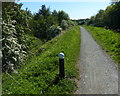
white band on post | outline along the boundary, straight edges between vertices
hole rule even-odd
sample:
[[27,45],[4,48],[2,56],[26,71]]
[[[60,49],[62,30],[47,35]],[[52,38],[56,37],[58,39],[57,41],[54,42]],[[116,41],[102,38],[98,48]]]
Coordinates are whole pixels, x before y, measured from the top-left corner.
[[60,59],[64,59],[64,53],[59,53],[58,55]]

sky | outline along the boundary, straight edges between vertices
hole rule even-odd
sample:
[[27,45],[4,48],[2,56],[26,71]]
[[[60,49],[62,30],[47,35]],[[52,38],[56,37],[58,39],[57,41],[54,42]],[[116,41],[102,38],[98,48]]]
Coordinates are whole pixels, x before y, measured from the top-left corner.
[[63,10],[67,13],[69,14],[70,19],[83,19],[90,18],[90,17],[95,15],[100,9],[104,9],[102,10],[106,9],[106,7],[110,5],[110,1],[108,1],[106,2],[105,0],[101,2],[93,2],[95,1],[90,2],[86,1],[87,2],[74,2],[76,1],[72,2],[42,2],[44,1],[38,2],[24,2],[24,1],[20,3],[23,3],[22,9],[26,9],[27,8],[33,13],[37,13],[39,9],[40,9],[42,5],[46,5],[46,7],[50,7],[51,12],[52,11],[55,10],[60,11],[58,10]]

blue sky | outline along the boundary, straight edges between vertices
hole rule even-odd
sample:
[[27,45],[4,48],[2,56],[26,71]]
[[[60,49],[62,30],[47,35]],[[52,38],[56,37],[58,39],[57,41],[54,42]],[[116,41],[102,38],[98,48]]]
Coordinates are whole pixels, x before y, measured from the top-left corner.
[[90,18],[90,17],[95,15],[100,9],[106,9],[107,6],[111,4],[110,3],[109,1],[105,2],[22,2],[23,4],[22,9],[26,9],[27,8],[33,13],[38,12],[38,10],[42,7],[40,6],[44,4],[47,6],[45,7],[50,7],[50,10],[53,11],[54,9],[58,11],[60,10],[64,10],[67,14],[68,13],[70,18],[73,19],[81,19]]

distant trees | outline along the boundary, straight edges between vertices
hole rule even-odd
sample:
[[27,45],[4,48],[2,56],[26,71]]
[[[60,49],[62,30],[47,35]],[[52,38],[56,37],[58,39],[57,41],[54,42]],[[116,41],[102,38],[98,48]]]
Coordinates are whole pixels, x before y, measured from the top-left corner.
[[120,32],[120,0],[119,2],[115,2],[115,1],[115,0],[113,0],[114,2],[112,2],[111,1],[111,5],[109,6],[104,10],[100,9],[96,15],[95,16],[91,16],[91,18],[89,19],[82,19],[75,21],[79,24],[77,25],[93,25],[99,27],[103,27],[107,28]]
[[99,10],[99,11],[96,15],[91,17],[92,24],[95,26],[101,27],[105,27],[113,30],[120,31],[120,2],[115,2],[113,3],[109,6],[105,9],[107,10]]
[[91,20],[87,18],[88,19],[82,19],[76,20],[76,21],[78,25],[88,25],[88,22]]
[[109,24],[108,25],[107,27],[108,27],[114,30],[120,30],[120,2],[116,2],[116,3],[108,7],[107,8],[105,11],[104,21],[105,25]]

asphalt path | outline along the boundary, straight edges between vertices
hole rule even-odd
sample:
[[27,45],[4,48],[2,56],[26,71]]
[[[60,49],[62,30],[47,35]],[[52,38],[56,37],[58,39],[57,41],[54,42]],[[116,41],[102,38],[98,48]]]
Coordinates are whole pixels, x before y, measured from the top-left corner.
[[95,41],[89,33],[90,32],[86,31],[83,27],[80,27],[81,31],[81,44],[80,59],[79,63],[80,71],[80,80],[78,82],[78,90],[74,93],[77,94],[118,94],[118,68],[117,66],[107,53],[103,50],[102,49]]

